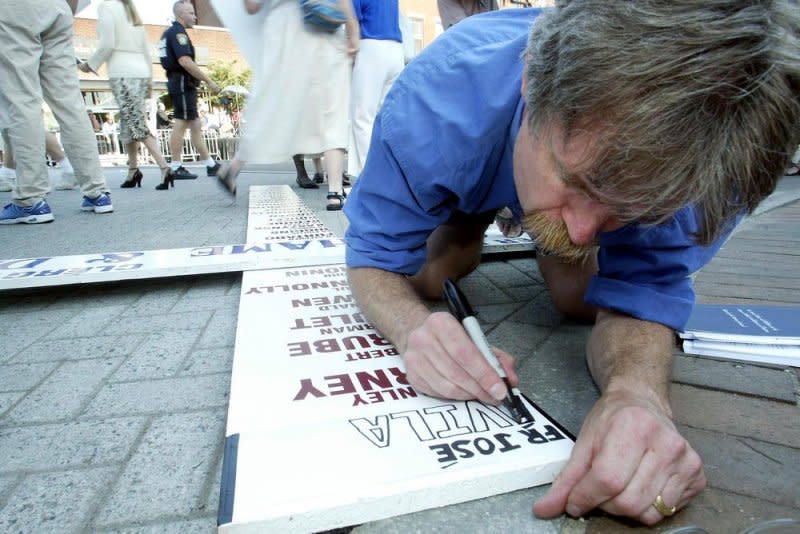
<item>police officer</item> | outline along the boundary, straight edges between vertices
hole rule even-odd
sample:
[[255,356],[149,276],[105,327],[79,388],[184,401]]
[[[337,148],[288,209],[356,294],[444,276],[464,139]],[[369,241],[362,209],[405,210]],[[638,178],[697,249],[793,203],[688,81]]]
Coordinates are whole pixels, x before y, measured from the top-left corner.
[[208,176],[214,176],[221,165],[211,158],[203,137],[197,109],[197,88],[203,80],[214,94],[220,92],[220,88],[195,62],[194,48],[185,29],[194,27],[196,20],[195,10],[191,2],[179,1],[172,6],[175,22],[163,34],[159,44],[160,59],[162,66],[167,72],[168,82],[167,87],[174,109],[173,115],[174,123],[170,139],[170,149],[172,156],[171,166],[175,179],[194,179],[198,177],[181,166],[183,141],[185,130],[189,128],[192,143],[198,151],[202,163],[206,165]]

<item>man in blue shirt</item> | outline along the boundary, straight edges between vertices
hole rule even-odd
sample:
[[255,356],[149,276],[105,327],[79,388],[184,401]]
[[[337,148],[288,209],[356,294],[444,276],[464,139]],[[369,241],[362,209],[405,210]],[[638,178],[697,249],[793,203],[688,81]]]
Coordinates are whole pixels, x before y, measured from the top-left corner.
[[[751,211],[772,191],[798,141],[800,68],[790,42],[796,42],[799,15],[786,0],[755,6],[734,1],[681,3],[600,0],[562,3],[554,10],[505,10],[466,19],[443,34],[405,69],[388,95],[377,118],[366,164],[345,208],[349,221],[346,257],[351,288],[367,318],[401,350],[410,382],[422,393],[442,397],[500,402],[506,388],[450,314],[430,311],[422,299],[440,297],[443,278],[467,275],[479,262],[483,233],[497,209],[507,206],[546,253],[536,258],[556,306],[564,313],[596,321],[587,348],[587,361],[602,395],[584,423],[571,458],[553,487],[533,508],[537,516],[581,515],[596,507],[652,525],[684,506],[706,486],[700,458],[674,427],[668,397],[674,331],[687,321],[694,299],[689,275],[710,260],[741,215]],[[516,382],[511,355],[496,351],[511,380]]]
[[362,169],[368,150],[374,120],[380,106],[391,85],[404,67],[404,60],[401,31],[399,25],[399,8],[397,0],[352,0],[354,14],[359,23],[361,38],[352,73],[350,115],[352,134],[348,152],[348,174],[358,176]]

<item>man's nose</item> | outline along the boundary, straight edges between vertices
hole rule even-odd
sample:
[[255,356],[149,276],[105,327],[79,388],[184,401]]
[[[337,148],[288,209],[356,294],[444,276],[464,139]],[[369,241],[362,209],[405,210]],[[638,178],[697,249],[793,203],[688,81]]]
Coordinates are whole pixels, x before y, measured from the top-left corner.
[[599,215],[589,212],[568,212],[563,215],[564,221],[566,225],[571,241],[577,245],[587,245],[592,243],[599,232],[602,223],[602,219]]

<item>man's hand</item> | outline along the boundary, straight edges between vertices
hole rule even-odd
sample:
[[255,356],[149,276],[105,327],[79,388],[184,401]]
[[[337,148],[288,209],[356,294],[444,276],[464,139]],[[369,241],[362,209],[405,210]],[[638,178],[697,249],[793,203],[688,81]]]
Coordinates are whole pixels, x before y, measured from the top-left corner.
[[94,72],[89,65],[88,62],[82,61],[78,63],[77,64],[77,68],[81,71],[85,73],[94,73]]
[[497,212],[495,219],[496,224],[505,237],[515,238],[520,236],[522,233],[522,225],[514,219],[513,213],[507,206]]
[[593,408],[585,421],[570,459],[548,493],[535,503],[533,510],[538,517],[551,518],[565,512],[572,516],[580,516],[595,508],[599,508],[611,514],[633,518],[647,525],[652,525],[664,518],[652,504],[659,494],[666,506],[680,509],[705,488],[706,480],[699,456],[679,433],[662,406],[645,396],[629,392],[615,391],[604,394]]
[[[479,351],[456,318],[445,312],[437,312],[429,315],[425,321],[408,335],[406,349],[403,355],[409,381],[415,389],[428,395],[444,398],[461,400],[478,399],[486,403],[496,404],[506,397],[507,389],[504,383]],[[493,347],[496,354],[510,381],[515,386],[518,382],[518,378],[514,370],[513,357],[505,352]]]
[[218,84],[212,80],[208,79],[210,80],[207,83],[208,87],[211,92],[215,94],[219,94],[221,91],[221,89]]

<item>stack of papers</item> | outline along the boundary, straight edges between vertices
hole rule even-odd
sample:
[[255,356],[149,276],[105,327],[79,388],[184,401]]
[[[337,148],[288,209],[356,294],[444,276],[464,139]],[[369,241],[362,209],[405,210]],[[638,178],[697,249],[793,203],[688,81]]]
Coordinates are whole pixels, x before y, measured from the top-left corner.
[[800,309],[796,306],[762,305],[723,305],[697,304],[684,330],[678,334],[683,340],[683,352],[690,354],[789,366],[800,367]]

